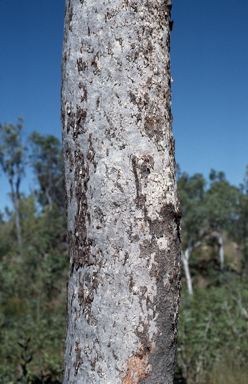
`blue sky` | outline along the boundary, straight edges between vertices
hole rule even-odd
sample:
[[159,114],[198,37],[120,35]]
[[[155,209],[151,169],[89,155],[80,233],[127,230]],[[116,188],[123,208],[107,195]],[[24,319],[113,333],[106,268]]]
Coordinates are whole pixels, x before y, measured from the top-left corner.
[[[225,172],[228,180],[237,185],[242,181],[248,158],[248,27],[247,19],[248,13],[248,0],[173,0],[172,17],[175,22],[171,38],[171,68],[173,81],[172,90],[173,133],[176,140],[176,160],[184,170],[191,174],[198,172],[207,177],[211,168]],[[0,119],[2,123],[15,122],[18,116],[24,117],[26,136],[35,130],[43,134],[53,134],[61,139],[60,122],[60,97],[61,75],[60,71],[63,31],[64,0],[0,0]],[[1,172],[0,177],[0,210],[9,202],[7,195],[9,188],[6,180]],[[20,188],[27,193],[34,187],[33,176],[27,171],[27,176]]]

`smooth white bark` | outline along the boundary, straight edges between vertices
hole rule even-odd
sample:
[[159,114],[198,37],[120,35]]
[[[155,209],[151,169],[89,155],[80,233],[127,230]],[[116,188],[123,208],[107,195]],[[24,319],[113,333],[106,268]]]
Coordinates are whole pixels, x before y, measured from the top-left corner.
[[218,236],[217,239],[218,237],[219,252],[220,268],[221,272],[223,272],[224,268],[224,250],[222,234],[221,232],[218,232]]
[[187,287],[189,294],[193,294],[192,278],[191,277],[189,266],[189,260],[191,255],[194,248],[198,247],[201,243],[202,242],[198,242],[192,246],[188,246],[188,247],[184,252],[182,249],[181,254],[182,260],[185,274]]

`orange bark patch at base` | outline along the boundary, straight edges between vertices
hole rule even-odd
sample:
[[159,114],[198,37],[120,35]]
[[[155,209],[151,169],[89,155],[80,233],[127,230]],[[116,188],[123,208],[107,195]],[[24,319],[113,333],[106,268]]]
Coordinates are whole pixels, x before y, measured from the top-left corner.
[[126,376],[122,379],[122,384],[138,384],[140,380],[140,379],[148,377],[152,369],[152,368],[151,364],[148,364],[148,351],[146,354],[142,354],[142,352],[137,356],[133,356],[126,362],[127,370]]

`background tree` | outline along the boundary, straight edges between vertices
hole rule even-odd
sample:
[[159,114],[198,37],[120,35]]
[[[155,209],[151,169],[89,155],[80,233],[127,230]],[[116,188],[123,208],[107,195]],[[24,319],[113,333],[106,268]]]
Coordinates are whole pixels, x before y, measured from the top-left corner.
[[26,164],[26,156],[27,148],[24,144],[22,139],[23,119],[19,117],[17,125],[11,123],[3,125],[0,122],[0,163],[3,171],[9,182],[11,191],[10,194],[14,209],[15,215],[15,220],[17,235],[18,244],[20,253],[22,253],[22,240],[21,235],[20,216],[19,212],[20,206],[20,185],[24,172]]
[[244,259],[244,263],[246,274],[248,271],[248,243],[247,245],[248,239],[248,166],[246,166],[246,170],[245,174],[244,181],[239,187],[235,214],[233,217],[232,224],[229,229],[229,233],[234,240],[240,245],[243,253]]
[[224,265],[224,258],[223,235],[223,230],[229,228],[233,218],[234,218],[237,204],[237,196],[238,198],[237,188],[233,186],[227,181],[223,172],[218,173],[212,169],[209,176],[210,180],[210,188],[207,190],[205,198],[205,204],[207,209],[208,215],[208,220],[210,229],[217,232],[217,238],[219,249],[220,269],[223,273]]
[[190,176],[185,172],[181,173],[179,165],[177,168],[177,180],[180,197],[180,204],[182,215],[181,227],[182,231],[182,258],[188,291],[191,295],[193,292],[192,282],[189,264],[189,259],[194,249],[200,245],[207,232],[206,209],[204,204],[204,200],[206,181],[201,174],[197,174]]
[[53,210],[53,204],[55,203],[64,210],[65,205],[64,194],[63,158],[61,143],[55,136],[51,135],[44,136],[37,132],[33,132],[29,138],[32,147],[32,151],[30,155],[31,165],[37,178],[39,185],[38,200],[42,206],[49,205],[50,214]]
[[120,0],[112,0],[105,2],[66,1],[62,69],[62,128],[66,184],[70,273],[68,285],[68,323],[64,364],[64,383],[109,383],[141,381],[145,383],[173,382],[177,333],[177,321],[180,291],[180,263],[181,251],[179,230],[180,212],[175,176],[174,143],[171,124],[171,82],[169,48],[171,0],[124,2]]

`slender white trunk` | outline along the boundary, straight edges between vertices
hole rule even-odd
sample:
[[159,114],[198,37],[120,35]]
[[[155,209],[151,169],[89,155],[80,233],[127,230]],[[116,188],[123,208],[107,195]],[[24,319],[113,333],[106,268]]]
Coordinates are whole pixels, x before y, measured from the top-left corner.
[[221,272],[223,272],[224,268],[224,253],[223,240],[221,232],[218,232],[218,238],[219,252],[220,268]]
[[169,27],[171,4],[170,0],[107,0],[66,0],[62,72],[62,129],[67,203],[68,237],[70,260],[70,275],[68,285],[68,322],[64,363],[64,384],[172,384],[174,375],[180,290],[180,273],[181,251],[179,227],[180,216],[178,196],[175,178],[174,141],[172,134],[170,59],[169,55],[170,33]]
[[191,276],[189,266],[189,260],[191,255],[194,248],[198,247],[201,243],[200,241],[196,243],[192,246],[190,244],[184,252],[183,253],[183,249],[181,252],[181,256],[184,268],[185,275],[186,279],[187,287],[189,294],[193,295],[193,289]]
[[188,248],[183,252],[183,251],[181,252],[183,264],[186,280],[188,292],[192,295],[193,293],[192,281],[189,266],[189,259],[191,254],[191,250],[192,249]]

